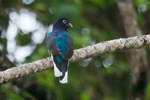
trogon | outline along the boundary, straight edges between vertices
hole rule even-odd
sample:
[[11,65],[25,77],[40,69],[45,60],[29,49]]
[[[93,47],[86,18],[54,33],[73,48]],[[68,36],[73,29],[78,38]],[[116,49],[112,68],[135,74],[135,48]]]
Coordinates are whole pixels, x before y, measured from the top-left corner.
[[67,83],[68,81],[68,68],[69,64],[68,60],[72,57],[73,53],[74,45],[72,39],[67,31],[68,28],[73,27],[71,23],[70,24],[68,20],[64,18],[59,18],[61,19],[56,20],[55,24],[53,26],[52,32],[49,33],[46,40],[46,46],[48,50],[52,55],[51,54],[52,58],[54,67],[54,73],[56,77],[60,77],[60,80],[59,78],[60,83]]

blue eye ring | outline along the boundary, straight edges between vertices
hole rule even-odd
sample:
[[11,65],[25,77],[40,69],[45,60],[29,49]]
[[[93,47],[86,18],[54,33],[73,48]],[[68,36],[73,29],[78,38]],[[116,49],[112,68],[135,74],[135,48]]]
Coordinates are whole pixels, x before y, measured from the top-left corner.
[[67,20],[64,19],[62,22],[65,24],[67,24]]

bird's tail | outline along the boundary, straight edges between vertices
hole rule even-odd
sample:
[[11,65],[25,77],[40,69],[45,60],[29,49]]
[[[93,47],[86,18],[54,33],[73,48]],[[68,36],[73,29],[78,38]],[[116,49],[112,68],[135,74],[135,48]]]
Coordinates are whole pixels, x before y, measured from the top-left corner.
[[52,55],[53,62],[54,68],[54,73],[56,77],[60,77],[60,81],[59,79],[60,83],[62,83],[63,84],[68,82],[68,59],[67,61],[65,60],[61,61],[63,62],[59,62],[56,60],[56,56]]
[[62,64],[62,75],[59,80],[61,84],[62,83],[67,83],[68,81],[68,61],[63,61]]

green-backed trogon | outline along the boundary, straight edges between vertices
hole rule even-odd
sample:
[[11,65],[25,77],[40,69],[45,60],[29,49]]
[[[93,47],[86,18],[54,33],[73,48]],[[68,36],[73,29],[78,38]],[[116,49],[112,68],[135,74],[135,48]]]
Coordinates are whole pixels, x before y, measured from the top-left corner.
[[73,51],[74,47],[73,42],[68,32],[67,31],[68,28],[73,27],[71,23],[70,24],[68,20],[64,18],[59,18],[61,19],[56,20],[55,25],[54,23],[52,32],[49,33],[46,40],[46,46],[51,54],[52,54],[52,58],[54,67],[54,73],[56,77],[60,77],[60,83],[67,83],[68,81],[68,68],[69,64],[68,60],[72,57],[73,53]]

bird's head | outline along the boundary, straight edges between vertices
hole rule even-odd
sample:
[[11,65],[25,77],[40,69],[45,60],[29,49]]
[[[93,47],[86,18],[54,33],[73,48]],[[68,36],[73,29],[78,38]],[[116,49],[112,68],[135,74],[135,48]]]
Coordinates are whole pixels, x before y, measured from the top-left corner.
[[54,23],[53,30],[55,30],[59,29],[66,30],[66,32],[68,28],[73,27],[71,23],[70,24],[68,20],[64,18],[59,18],[61,19],[56,20],[55,25]]

